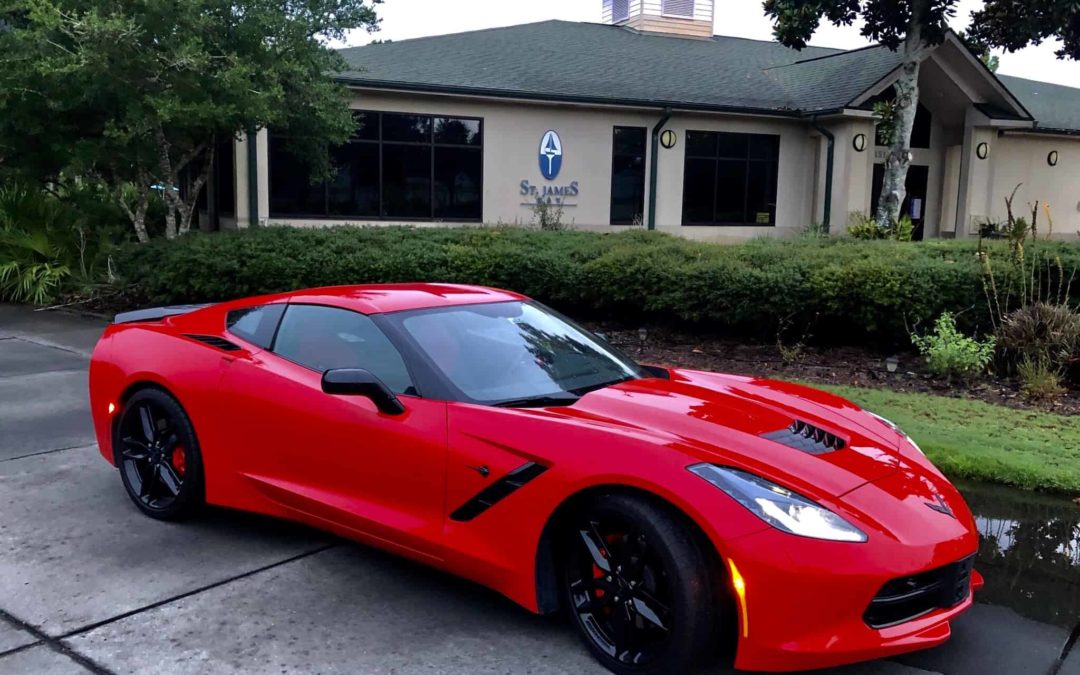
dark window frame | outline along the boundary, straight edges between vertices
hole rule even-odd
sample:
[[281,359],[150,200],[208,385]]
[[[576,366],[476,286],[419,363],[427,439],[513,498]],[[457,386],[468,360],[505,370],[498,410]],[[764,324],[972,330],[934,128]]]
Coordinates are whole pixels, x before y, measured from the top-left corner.
[[[687,130],[684,157],[682,227],[776,227],[779,184],[779,159],[782,137],[778,134],[760,134],[704,130]],[[745,162],[745,180],[742,193],[744,221],[722,221],[716,220],[718,192],[716,184],[721,162],[735,163],[741,160]],[[691,161],[713,161],[712,208],[713,219],[708,221],[687,220],[686,211],[688,185],[687,174]],[[749,209],[751,168],[754,164],[771,166],[772,170],[770,177],[772,197],[769,223],[760,223],[748,220]],[[712,135],[714,150],[712,155],[698,154],[691,153],[690,134]],[[722,141],[724,136],[745,138],[747,150],[744,157],[724,154],[724,145]],[[771,157],[763,159],[753,157],[752,142],[754,138],[769,138],[771,143],[775,143],[775,152]]]
[[[641,157],[641,174],[640,197],[636,210],[643,219],[646,197],[645,193],[646,167],[648,159],[648,127],[614,125],[612,135],[612,155],[611,192],[609,198],[609,225],[633,225],[635,220],[616,219],[615,214],[615,174],[616,160],[620,158]],[[642,145],[640,154],[619,153],[616,137],[620,130],[627,131],[640,131],[642,135]]]
[[[379,222],[425,222],[482,223],[484,210],[484,170],[485,118],[476,116],[441,113],[422,113],[381,110],[353,109],[353,115],[378,116],[378,135],[376,139],[351,138],[339,147],[354,144],[376,145],[378,149],[378,215],[330,214],[330,180],[325,180],[321,183],[323,194],[323,213],[308,212],[284,213],[271,209],[268,217],[281,220],[296,219],[333,221],[356,220]],[[390,216],[382,215],[385,210],[384,149],[385,145],[400,146],[425,147],[430,149],[429,177],[429,216]],[[476,218],[448,218],[435,216],[436,201],[435,188],[435,160],[437,148],[451,148],[472,150],[478,153],[480,158],[479,189],[479,206],[480,216]],[[383,140],[382,115],[401,115],[427,118],[429,122],[428,141],[413,141]],[[435,119],[450,118],[479,122],[479,144],[464,144],[435,142]],[[268,149],[268,184],[273,185],[274,163]],[[285,139],[285,135],[273,135],[273,139]]]
[[[262,350],[270,350],[272,346],[288,303],[272,303],[255,305],[233,309],[226,313],[225,322],[225,329],[227,333]],[[233,329],[235,325],[244,316],[242,315],[234,319],[234,315],[262,311],[276,311],[278,316],[270,318],[271,323],[264,326],[260,324],[257,334],[247,334]]]
[[[425,398],[420,378],[417,374],[410,359],[411,354],[407,350],[403,350],[397,338],[388,332],[379,314],[368,314],[343,307],[312,302],[289,302],[283,304],[285,308],[279,317],[271,345],[264,350],[282,360],[314,373],[321,375],[328,371],[319,369],[285,356],[278,351],[278,340],[281,328],[284,324],[286,315],[291,308],[312,307],[345,312],[359,316],[371,321],[372,326],[386,339],[388,343],[397,353],[401,360],[410,381],[410,388],[416,393],[393,392],[398,397]],[[373,371],[369,370],[374,375],[386,384],[379,375]]]

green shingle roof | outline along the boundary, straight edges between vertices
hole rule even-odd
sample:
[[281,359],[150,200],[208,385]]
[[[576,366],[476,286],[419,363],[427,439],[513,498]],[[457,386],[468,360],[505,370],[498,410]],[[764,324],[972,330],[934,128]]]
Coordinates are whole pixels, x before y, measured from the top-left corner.
[[[349,84],[410,90],[596,103],[608,103],[786,115],[802,115],[842,109],[900,65],[900,54],[879,46],[849,51],[810,47],[798,52],[773,42],[721,36],[698,39],[642,32],[624,27],[554,20],[530,24],[371,45],[339,50],[349,67],[338,78]],[[1038,120],[1038,126],[1058,130],[1080,130],[1080,90],[1004,76],[1000,78]]]
[[765,73],[783,86],[793,105],[805,113],[839,109],[848,104],[902,64],[902,54],[880,46],[874,46],[845,52],[835,52],[825,56],[801,60],[795,63],[768,69]]
[[554,21],[546,22],[417,39],[340,50],[343,57],[354,69],[339,75],[343,80],[360,84],[392,84],[407,88],[604,103],[624,103],[795,114],[797,106],[782,84],[765,74],[766,69],[836,52],[832,49],[808,48],[799,53],[776,43],[718,36],[712,39],[690,39],[638,32],[627,28],[600,24]]
[[1037,128],[1055,131],[1080,132],[1080,89],[1010,76],[1000,75],[999,79],[1020,101],[1035,119]]

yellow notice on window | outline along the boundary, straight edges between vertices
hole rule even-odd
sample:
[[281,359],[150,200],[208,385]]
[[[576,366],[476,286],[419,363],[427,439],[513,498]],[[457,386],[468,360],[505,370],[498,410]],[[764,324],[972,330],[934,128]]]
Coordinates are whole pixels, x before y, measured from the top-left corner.
[[771,224],[771,214],[768,212],[756,212],[756,224]]

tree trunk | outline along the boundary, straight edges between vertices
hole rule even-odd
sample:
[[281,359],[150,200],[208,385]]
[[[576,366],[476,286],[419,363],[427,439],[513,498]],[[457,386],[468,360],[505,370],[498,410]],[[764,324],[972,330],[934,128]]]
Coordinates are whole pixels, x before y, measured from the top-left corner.
[[913,3],[913,9],[903,49],[903,60],[900,75],[895,84],[896,93],[893,137],[888,156],[885,160],[882,188],[876,210],[875,219],[879,227],[886,228],[898,223],[901,207],[906,195],[906,179],[910,163],[910,142],[919,100],[918,82],[922,57],[925,47],[922,37],[922,20],[924,3],[917,0]]
[[[155,131],[159,154],[159,169],[162,175],[161,183],[164,187],[164,200],[167,206],[166,217],[166,237],[171,239],[188,233],[195,210],[199,195],[208,178],[214,154],[214,136],[207,142],[201,143],[174,162],[172,156],[172,147],[165,135],[164,129],[159,125]],[[179,189],[181,172],[205,152],[206,156],[200,176],[192,184],[187,201],[180,195]]]
[[187,203],[177,196],[177,209],[180,215],[179,234],[184,235],[190,231],[191,222],[196,211],[198,199],[209,177],[215,154],[215,143],[212,139],[207,148],[201,173],[192,184],[190,188]]
[[[170,198],[166,197],[165,229],[165,235],[167,239],[175,239],[177,235],[176,210],[170,202]],[[166,193],[170,195],[172,186],[167,184],[165,185]]]
[[124,197],[122,188],[118,189],[117,200],[122,208],[133,224],[139,243],[146,243],[150,240],[146,227],[145,220],[149,205],[149,179],[140,173],[138,179],[139,183],[136,187],[137,193],[137,198],[134,209],[127,202]]

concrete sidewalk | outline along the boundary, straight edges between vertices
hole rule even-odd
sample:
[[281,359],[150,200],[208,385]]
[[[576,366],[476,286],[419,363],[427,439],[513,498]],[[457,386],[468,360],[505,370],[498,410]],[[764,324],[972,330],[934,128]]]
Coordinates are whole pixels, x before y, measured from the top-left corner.
[[[115,470],[101,458],[94,443],[86,399],[86,366],[103,321],[0,305],[0,556],[0,673],[41,673],[602,673],[565,623],[533,616],[492,592],[444,574],[303,527],[239,513],[213,510],[194,522],[170,525],[143,517],[127,499]],[[1069,639],[1065,630],[1023,619],[1008,609],[981,605],[954,623],[955,637],[946,647],[901,658],[828,671],[836,675],[1050,674]],[[1061,670],[1062,675],[1080,675],[1080,660],[1070,658]]]

